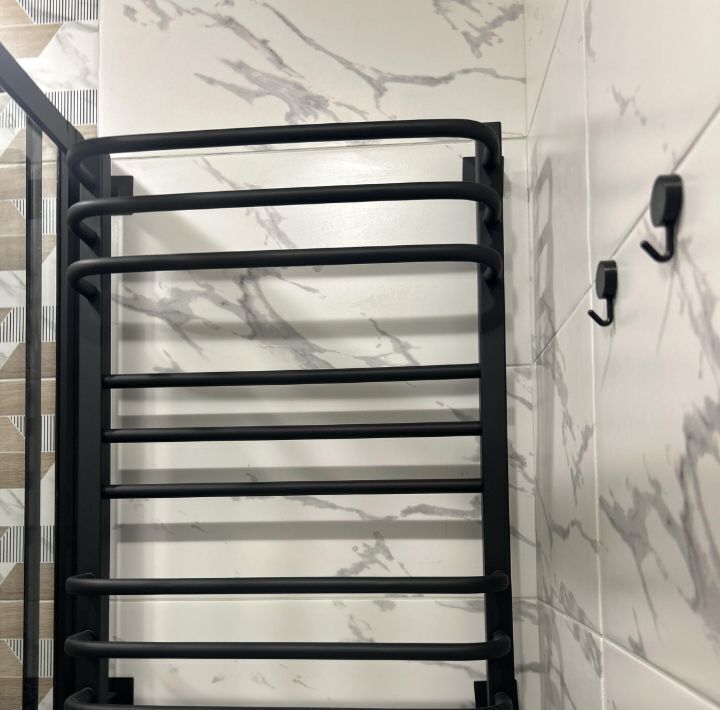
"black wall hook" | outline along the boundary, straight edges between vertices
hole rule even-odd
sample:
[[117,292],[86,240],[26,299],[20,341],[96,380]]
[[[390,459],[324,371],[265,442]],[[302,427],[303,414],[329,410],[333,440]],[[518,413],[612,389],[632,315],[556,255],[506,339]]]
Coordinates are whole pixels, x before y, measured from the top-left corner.
[[662,263],[669,261],[673,257],[674,253],[676,230],[676,225],[682,211],[683,199],[683,186],[681,177],[677,175],[664,175],[657,178],[653,186],[651,198],[650,211],[652,224],[657,227],[664,226],[666,230],[666,246],[664,254],[658,252],[650,242],[646,241],[641,242],[641,247],[656,261]]
[[606,300],[607,306],[607,317],[603,319],[593,310],[588,310],[588,314],[600,327],[607,327],[613,322],[614,316],[614,300],[617,290],[617,263],[613,260],[605,260],[598,263],[595,280],[596,282],[596,292],[598,297]]

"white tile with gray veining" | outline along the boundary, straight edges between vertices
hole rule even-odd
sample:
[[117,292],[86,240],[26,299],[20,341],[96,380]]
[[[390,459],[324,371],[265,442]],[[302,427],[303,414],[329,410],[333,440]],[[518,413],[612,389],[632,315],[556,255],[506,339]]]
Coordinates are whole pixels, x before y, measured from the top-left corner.
[[525,76],[522,3],[515,0],[364,0],[223,0],[195,3],[166,0],[126,0],[101,3],[103,85],[100,97],[100,131],[105,134],[261,125],[418,118],[467,118],[503,122],[506,134],[525,135]]
[[18,60],[22,67],[28,72],[43,91],[98,89],[98,22],[92,21],[63,23],[48,44],[37,57]]
[[[374,496],[190,499],[144,499],[116,503],[114,572],[119,576],[256,576],[291,575],[458,575],[482,573],[481,500],[478,494],[448,494],[432,496]],[[477,441],[449,440],[414,440],[334,441],[319,447],[315,442],[224,442],[208,444],[134,445],[116,447],[116,482],[301,480],[478,475]],[[514,595],[528,597],[536,596],[534,496],[530,379],[527,368],[509,368],[509,397],[512,543]],[[227,406],[244,414],[246,421],[233,416],[232,421],[285,422],[302,410],[302,421],[334,421],[350,410],[354,421],[388,421],[388,411],[369,395],[366,400],[346,390],[315,400],[305,392],[292,399],[281,395],[215,398],[201,394],[183,404],[205,414],[179,414],[181,424],[228,422]],[[399,384],[396,397],[384,392],[378,401],[404,410],[407,420],[441,419],[444,408],[433,410],[423,404],[433,396],[406,395]],[[130,422],[134,427],[156,423],[156,416],[135,416]],[[262,407],[276,410],[269,419]],[[178,409],[184,402],[177,397],[173,407]],[[218,400],[225,411],[218,416]],[[177,417],[162,422],[176,424]]]
[[[470,268],[380,267],[171,274],[117,279],[115,370],[123,372],[423,364],[477,359],[475,276]],[[114,574],[125,576],[419,575],[469,574],[482,571],[478,495],[375,497],[127,501],[116,505]],[[117,236],[116,253],[424,242],[473,241],[473,206],[438,204],[359,206],[360,215],[341,206],[135,216],[126,218]],[[478,442],[472,439],[336,442],[319,447],[316,442],[181,444],[116,447],[116,481],[301,479],[337,477],[478,475]],[[171,391],[118,395],[116,423],[129,426],[230,422],[460,420],[477,417],[477,383],[446,382],[260,389]],[[399,179],[435,172],[439,178],[455,176],[463,152],[456,144],[341,151],[321,151],[120,161],[119,167],[136,176],[136,192],[280,185],[291,175],[293,185],[335,180],[340,176],[352,181]],[[150,673],[138,670],[153,701],[169,699],[166,683],[188,703],[195,693],[222,703],[226,692],[273,693],[276,698],[356,699],[360,687],[376,702],[427,691],[412,663],[400,671],[346,663],[347,675],[329,672],[322,664],[262,664],[249,674],[242,663],[230,663],[224,672],[204,664],[165,663]],[[535,596],[533,411],[535,371],[527,366],[508,367],[510,445],[515,595]],[[514,276],[528,261],[521,246],[525,217],[520,190],[511,184],[507,211],[510,299],[529,301],[526,277]],[[475,671],[439,664],[428,670],[429,697],[466,699]],[[520,680],[529,708],[537,694],[537,654],[522,656]],[[225,617],[216,601],[191,607],[217,620]],[[351,612],[344,628],[370,629],[363,613]],[[118,634],[133,636],[133,621],[118,620]],[[519,652],[536,638],[532,616]],[[166,609],[164,600],[140,618],[155,619]],[[507,152],[510,176],[515,163],[512,147]],[[482,638],[482,620],[468,627]],[[452,606],[472,605],[469,600],[447,600]],[[330,611],[350,602],[328,602]],[[231,679],[223,690],[216,676]]]
[[[216,601],[135,602],[129,599],[112,605],[113,636],[126,640],[218,640],[247,641],[438,642],[473,643],[484,636],[484,609],[478,599],[456,598],[423,599],[381,597],[377,598],[312,600],[263,600],[255,599]],[[473,707],[473,681],[484,679],[484,662],[424,662],[227,660],[199,661],[115,661],[114,674],[134,676],[137,702],[200,704],[300,705],[423,706]],[[523,708],[537,708],[539,661],[537,639],[537,612],[534,600],[515,601],[515,649]]]
[[[136,348],[141,349],[144,367],[172,368],[163,340],[179,341],[175,353],[183,353],[185,368],[220,369],[229,365],[218,360],[212,367],[200,338],[214,342],[223,335],[233,345],[211,357],[239,358],[248,346],[285,367],[431,363],[477,357],[474,267],[459,265],[393,266],[263,270],[250,273],[201,272],[118,278],[118,300],[124,310],[121,331],[128,330],[117,366],[120,370],[136,367],[129,359]],[[224,210],[140,215],[126,219],[114,253],[121,254],[217,250],[430,243],[475,242],[475,209],[470,202],[429,201],[409,203],[377,203]],[[321,150],[117,161],[117,169],[135,176],[135,194],[326,184],[428,180],[458,180],[469,144],[448,144]],[[504,224],[505,228],[508,365],[531,362],[529,331],[531,327],[524,141],[508,141],[504,148],[506,172]],[[148,362],[148,344],[140,335],[152,335],[156,349]],[[406,341],[413,330],[422,333],[422,343]],[[271,320],[298,320],[296,326]],[[405,311],[408,320],[392,324]]]
[[536,524],[538,548],[538,598],[593,629],[600,629],[597,514],[597,486],[595,466],[592,349],[591,321],[586,314],[590,298],[584,299],[538,360],[536,426],[537,447]]
[[[601,638],[586,627],[556,611],[542,602],[538,602],[539,630],[541,666],[540,673],[542,710],[602,710],[602,682],[603,664]],[[642,704],[635,707],[652,707]]]
[[[404,365],[475,361],[477,357],[476,279],[473,267],[407,266],[170,273],[117,278],[116,287],[116,371],[178,371]],[[277,574],[278,564],[288,574],[438,574],[442,570],[480,570],[478,496],[400,497],[303,498],[294,500],[137,501],[118,505],[118,571],[125,575],[197,573],[214,574]],[[127,217],[117,238],[116,253],[473,241],[474,206],[437,202],[408,205],[366,205],[198,212]],[[117,393],[116,424],[124,426],[463,420],[477,419],[477,383],[438,382],[332,386],[155,391]],[[205,480],[346,476],[477,475],[478,441],[470,438],[436,440],[307,442],[138,445],[115,447],[119,480],[188,480],[202,470]],[[118,167],[135,175],[136,193],[276,185],[292,174],[292,185],[339,180],[357,181],[423,177],[451,177],[458,171],[463,153],[457,144],[391,147],[119,161]],[[534,381],[531,367],[508,368],[515,594],[535,596],[534,495],[532,416]],[[511,303],[527,302],[524,191],[509,182],[507,275]],[[508,320],[527,353],[527,311],[519,305]],[[511,177],[521,148],[507,151]],[[292,538],[275,553],[282,537]],[[311,554],[321,544],[323,556]]]
[[[505,136],[526,134],[522,5],[510,0],[287,1],[283,0],[192,3],[128,0],[102,4],[100,129],[103,134],[187,128],[440,117],[502,121]],[[126,276],[114,279],[114,372],[188,371],[413,365],[477,360],[476,269],[461,265],[375,266],[239,270]],[[120,576],[440,575],[481,573],[482,559],[479,495],[443,495],[127,501],[114,504],[113,574]],[[468,598],[212,599],[123,600],[114,604],[113,629],[118,638],[272,640],[483,640],[483,604]],[[473,705],[472,681],[483,677],[484,664],[357,663],[121,661],[114,672],[136,676],[138,701],[194,703],[323,704]],[[138,215],[122,219],[115,237],[115,254],[425,243],[475,242],[473,204],[436,201],[410,204],[334,205]],[[478,475],[479,449],[475,438],[448,439],[135,445],[114,447],[114,481],[267,480]],[[463,421],[478,418],[477,382],[445,382],[170,391],[115,393],[115,425],[122,426],[418,421]],[[508,403],[514,596],[517,664],[523,708],[536,709],[539,695],[537,629],[533,426],[535,375],[532,359],[525,141],[505,141],[505,223],[508,318]],[[327,184],[461,179],[461,156],[471,154],[471,144],[437,142],[430,144],[272,151],[118,160],[116,168],[135,177],[135,194]]]
[[720,119],[716,119],[678,170],[685,183],[685,201],[675,260],[663,266],[654,262],[638,247],[641,239],[660,240],[663,235],[645,217],[618,252],[619,286],[614,327],[595,331],[598,471],[600,492],[601,570],[605,632],[610,639],[716,701],[720,701],[717,670],[720,665],[720,522],[716,511],[720,495],[720,296],[716,161],[720,145]]
[[686,710],[717,710],[719,706],[708,701],[691,690],[611,642],[603,640],[603,648],[605,687],[605,710],[635,710],[642,707],[648,707],[654,710],[675,710],[680,707]]
[[666,0],[660,5],[652,0],[585,0],[590,189],[592,193],[591,220],[593,261],[610,256],[641,215],[656,176],[673,170],[720,106],[720,83],[711,80],[710,68],[720,64],[720,46],[712,29],[720,26],[720,5],[713,0]]
[[538,100],[550,61],[568,0],[525,0],[524,5],[526,72],[526,98],[528,131],[530,131]]
[[534,309],[535,314],[534,353],[539,354],[576,305],[590,284],[587,219],[588,201],[586,171],[586,142],[581,0],[570,0],[552,57],[528,140],[528,178],[530,198],[530,222],[535,296]]

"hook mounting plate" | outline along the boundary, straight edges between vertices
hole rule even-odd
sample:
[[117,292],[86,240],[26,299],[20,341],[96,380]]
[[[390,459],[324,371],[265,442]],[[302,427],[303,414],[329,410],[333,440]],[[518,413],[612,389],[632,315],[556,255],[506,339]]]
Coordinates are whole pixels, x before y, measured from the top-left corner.
[[612,324],[614,317],[614,299],[617,292],[618,279],[617,272],[617,263],[613,260],[603,260],[598,263],[595,280],[597,296],[606,301],[607,307],[607,315],[604,319],[592,310],[588,310],[588,314],[600,327],[606,327]]
[[651,195],[650,213],[652,224],[657,227],[675,223],[680,215],[683,199],[683,189],[681,177],[677,175],[661,175],[655,181]]

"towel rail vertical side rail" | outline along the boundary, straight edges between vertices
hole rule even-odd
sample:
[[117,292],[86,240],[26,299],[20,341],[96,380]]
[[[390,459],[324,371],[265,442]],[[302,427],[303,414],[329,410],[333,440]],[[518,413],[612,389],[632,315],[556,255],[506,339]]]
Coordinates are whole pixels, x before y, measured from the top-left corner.
[[[110,569],[110,503],[102,494],[103,488],[110,483],[110,444],[103,441],[103,431],[110,426],[110,393],[102,387],[103,377],[110,374],[110,275],[95,277],[95,285],[99,292],[95,299],[79,298],[77,302],[77,363],[75,371],[77,396],[76,403],[75,506],[75,567],[100,576],[108,576]],[[91,629],[98,639],[108,640],[109,626],[109,598],[84,596],[76,598],[75,619],[76,628]],[[80,657],[75,659],[75,687],[94,687],[99,703],[108,701],[108,660],[100,658]],[[107,257],[111,255],[110,215],[94,218],[94,227],[100,238],[90,246],[71,231],[68,237],[79,243],[79,258]],[[79,199],[91,199],[110,195],[110,157],[105,155],[91,158],[89,168],[97,181],[92,195],[84,186],[80,186]]]
[[[482,505],[484,574],[503,572],[511,581],[507,413],[505,301],[505,279],[487,280],[478,276],[479,321],[478,334],[479,359],[482,371],[480,382],[480,420],[483,424],[483,434],[480,441],[481,453],[481,474],[484,479]],[[517,685],[515,677],[513,644],[509,653],[502,657],[487,660],[486,695],[481,699],[489,705],[500,692],[509,695],[516,709],[518,705]],[[513,640],[512,588],[510,581],[505,591],[485,597],[485,615],[486,637],[491,638],[495,633],[503,632]],[[503,197],[504,164],[501,149],[499,159],[493,165],[485,160],[486,147],[476,140],[474,160],[464,162],[464,178],[488,185]],[[476,219],[478,244],[493,248],[505,259],[503,221],[484,222],[479,205]],[[490,124],[496,131],[501,142],[500,123]]]

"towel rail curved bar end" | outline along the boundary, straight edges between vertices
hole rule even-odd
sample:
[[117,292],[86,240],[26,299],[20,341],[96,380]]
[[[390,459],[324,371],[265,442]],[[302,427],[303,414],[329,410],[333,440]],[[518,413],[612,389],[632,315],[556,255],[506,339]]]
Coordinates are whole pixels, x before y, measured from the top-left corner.
[[[67,314],[61,322],[65,347],[59,375],[68,396],[63,405],[67,446],[58,464],[61,480],[71,482],[71,535],[65,526],[56,564],[64,583],[57,587],[69,614],[55,622],[67,650],[56,670],[61,694],[54,708],[69,710],[119,710],[109,686],[107,658],[272,658],[487,661],[487,679],[474,685],[478,705],[489,710],[518,710],[514,663],[508,484],[502,205],[503,181],[500,125],[463,120],[423,120],[228,129],[109,137],[80,141],[68,150],[67,230],[60,267],[65,276],[60,290]],[[110,367],[110,277],[111,273],[270,266],[340,265],[462,261],[478,265],[479,363],[305,371],[112,374]],[[306,578],[110,579],[110,500],[135,497],[188,497],[282,495],[374,495],[433,494],[453,491],[482,495],[483,575],[475,577],[367,578]],[[109,641],[108,596],[112,594],[203,594],[307,593],[324,594],[481,594],[485,596],[485,640],[475,643],[314,643]],[[110,217],[114,215],[193,209],[379,201],[467,199],[477,203],[475,243],[280,250],[112,257],[110,246]],[[388,140],[411,138],[458,138],[474,140],[475,156],[463,160],[462,181],[357,185],[113,197],[109,155],[116,153],[277,143]],[[480,436],[482,476],[464,479],[428,479],[111,485],[110,479],[110,447],[137,442],[437,437]],[[373,424],[114,429],[109,418],[112,389],[135,388],[379,382],[427,379],[480,379],[480,421]],[[142,710],[162,709],[138,705]]]
[[271,144],[287,144],[308,143],[443,138],[472,140],[484,147],[480,160],[485,167],[496,167],[501,156],[500,136],[492,124],[463,119],[428,119],[422,120],[359,122],[221,129],[115,136],[92,139],[77,143],[68,151],[68,167],[88,189],[94,190],[98,183],[96,175],[86,165],[87,159],[104,155],[150,151],[252,146]]

